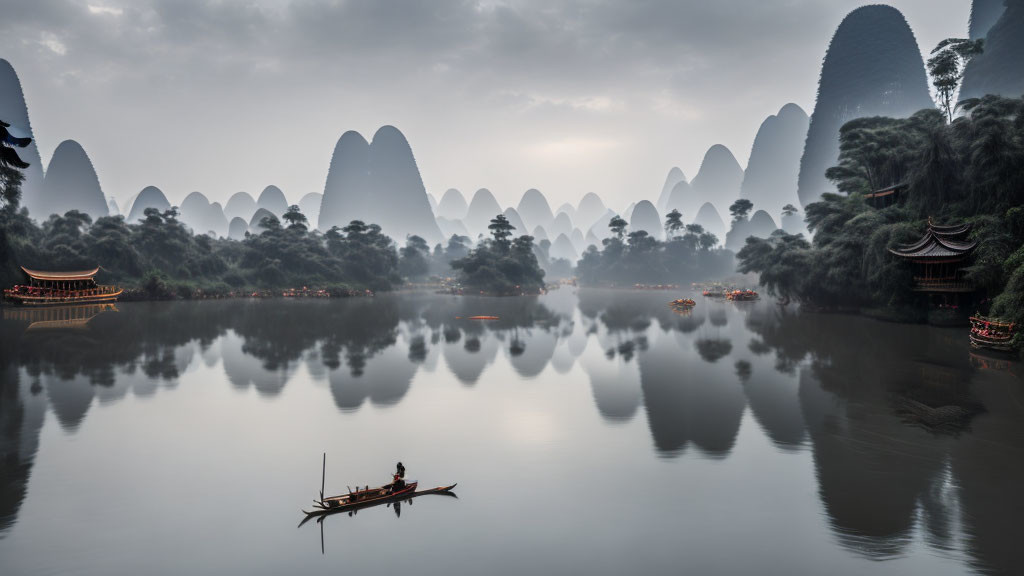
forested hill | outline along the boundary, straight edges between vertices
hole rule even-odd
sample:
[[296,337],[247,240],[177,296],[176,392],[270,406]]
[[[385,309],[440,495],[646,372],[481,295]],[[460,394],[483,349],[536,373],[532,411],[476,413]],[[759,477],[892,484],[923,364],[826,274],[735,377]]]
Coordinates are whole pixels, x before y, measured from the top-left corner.
[[[912,272],[908,264],[891,256],[887,250],[920,238],[930,216],[936,224],[971,223],[971,239],[979,243],[966,277],[977,289],[974,303],[981,312],[990,312],[1019,323],[1024,322],[1024,103],[1024,98],[1009,98],[991,95],[964,102],[965,115],[948,124],[942,111],[925,109],[906,119],[875,117],[852,120],[841,129],[839,164],[826,173],[839,191],[805,207],[806,221],[814,235],[812,242],[780,231],[768,239],[749,238],[738,255],[741,271],[760,273],[762,285],[776,295],[826,307],[882,308],[914,314],[928,310],[922,295],[912,291]],[[908,185],[896,204],[877,209],[865,201],[864,194],[897,181]]]

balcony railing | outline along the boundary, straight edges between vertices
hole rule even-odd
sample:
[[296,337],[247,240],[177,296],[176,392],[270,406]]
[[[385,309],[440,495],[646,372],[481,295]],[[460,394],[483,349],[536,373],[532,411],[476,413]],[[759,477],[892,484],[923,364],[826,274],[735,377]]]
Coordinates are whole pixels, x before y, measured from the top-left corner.
[[934,278],[914,277],[915,284],[914,291],[931,292],[971,292],[975,290],[973,284],[962,279],[952,278]]

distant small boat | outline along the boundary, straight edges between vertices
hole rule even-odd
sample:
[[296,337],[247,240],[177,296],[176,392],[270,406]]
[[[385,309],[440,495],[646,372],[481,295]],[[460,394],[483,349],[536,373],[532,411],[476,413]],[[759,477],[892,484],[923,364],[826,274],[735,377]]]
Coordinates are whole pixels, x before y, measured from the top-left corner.
[[671,307],[691,308],[696,305],[696,301],[692,299],[686,298],[688,299],[678,299],[668,302]]
[[500,318],[497,316],[490,316],[478,315],[476,316],[472,316],[468,317],[468,319],[475,320],[497,320]]
[[734,290],[726,294],[726,299],[733,301],[750,301],[757,300],[759,297],[758,293],[752,290]]

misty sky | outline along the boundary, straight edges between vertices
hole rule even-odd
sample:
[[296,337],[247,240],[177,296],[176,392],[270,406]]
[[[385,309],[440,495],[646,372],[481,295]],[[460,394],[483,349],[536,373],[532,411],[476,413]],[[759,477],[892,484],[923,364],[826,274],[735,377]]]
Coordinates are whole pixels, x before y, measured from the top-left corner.
[[[0,0],[0,56],[11,62],[21,79],[44,165],[61,139],[77,139],[91,156],[105,193],[123,202],[146,185],[157,185],[176,204],[194,189],[222,202],[237,190],[258,194],[266,184],[277,184],[293,202],[310,191],[322,192],[333,147],[344,130],[356,129],[369,139],[381,124],[395,124],[410,141],[428,191],[438,197],[451,186],[468,196],[479,187],[489,187],[503,205],[514,204],[530,186],[542,190],[554,208],[593,190],[618,210],[634,199],[656,198],[669,167],[677,164],[691,180],[707,147],[719,142],[729,147],[744,167],[760,121],[791,101],[812,112],[821,62],[833,32],[845,14],[863,3],[843,0],[671,0],[506,2],[435,0],[418,3],[381,1],[45,0]],[[966,36],[970,0],[905,0],[891,3],[905,14],[924,53],[944,37]]]

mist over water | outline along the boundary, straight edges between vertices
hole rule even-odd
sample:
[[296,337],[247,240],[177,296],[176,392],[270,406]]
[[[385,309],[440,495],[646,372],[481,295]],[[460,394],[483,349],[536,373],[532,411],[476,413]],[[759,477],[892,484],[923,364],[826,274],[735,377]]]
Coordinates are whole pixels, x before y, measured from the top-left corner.
[[[0,321],[3,470],[0,497],[0,572],[5,574],[80,573],[381,573],[474,574],[567,573],[758,573],[907,574],[1013,573],[1024,466],[1020,365],[970,355],[964,332],[786,310],[766,301],[734,304],[701,299],[690,315],[671,312],[665,293],[563,289],[537,298],[494,299],[409,293],[339,301],[221,301],[123,304],[64,320],[12,309]],[[400,508],[375,508],[325,521],[323,556],[317,524],[295,527],[318,490],[321,453],[327,452],[327,492],[345,492],[345,486],[382,484],[398,459],[424,487],[458,482],[458,499],[426,496]],[[380,539],[401,543],[403,554],[389,554]],[[495,321],[466,320],[477,313],[501,317]]]

